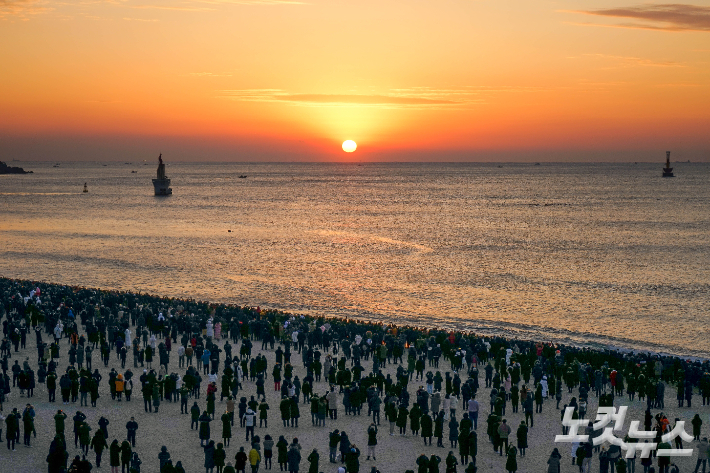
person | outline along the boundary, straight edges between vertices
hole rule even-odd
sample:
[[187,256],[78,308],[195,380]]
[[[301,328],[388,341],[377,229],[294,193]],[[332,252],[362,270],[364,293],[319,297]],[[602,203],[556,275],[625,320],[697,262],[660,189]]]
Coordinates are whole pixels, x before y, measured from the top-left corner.
[[525,457],[525,451],[528,445],[528,438],[527,440],[528,433],[528,429],[526,424],[524,420],[522,420],[518,428],[516,433],[517,439],[517,445],[520,452],[521,457]]
[[99,428],[95,433],[91,441],[91,445],[96,455],[96,467],[100,468],[101,464],[102,454],[104,449],[108,448],[107,442],[103,432]]
[[706,469],[708,456],[708,449],[710,449],[710,444],[708,441],[707,437],[703,437],[703,439],[699,442],[698,447],[698,455],[697,462],[695,468],[694,473],[698,473],[699,468],[702,464],[702,473],[706,473]]
[[127,433],[127,439],[129,443],[130,441],[131,446],[135,448],[136,444],[136,432],[138,428],[138,425],[133,415],[130,420],[126,425]]
[[350,449],[346,456],[345,462],[347,473],[358,473],[360,465],[359,462],[360,451],[355,444],[351,444]]
[[547,469],[547,473],[560,473],[561,463],[561,455],[556,447],[554,449],[549,458],[547,462],[548,467]]
[[207,445],[203,446],[205,459],[204,462],[204,466],[206,470],[206,473],[212,473],[214,469],[215,465],[214,457],[215,449],[215,443],[211,439]]
[[509,449],[507,449],[507,458],[505,468],[510,473],[515,473],[517,470],[517,450],[515,446],[511,445]]
[[288,460],[288,471],[291,473],[298,473],[300,466],[301,457],[300,448],[296,448],[290,447],[287,454]]
[[252,448],[249,453],[249,461],[251,468],[251,473],[257,473],[258,471],[261,459],[261,456],[259,452],[256,448]]
[[244,452],[244,447],[240,447],[240,449],[235,456],[235,468],[237,473],[241,472],[245,473],[246,464],[248,457],[245,451]]
[[256,414],[252,409],[248,407],[243,417],[245,423],[246,429],[246,441],[249,441],[249,439],[254,437],[254,431],[256,420]]
[[264,450],[264,459],[265,469],[271,469],[272,467],[273,448],[275,443],[270,435],[265,435],[263,446]]
[[458,461],[454,455],[453,451],[450,451],[445,460],[446,468],[446,473],[457,473],[456,465],[458,464]]
[[8,450],[15,451],[15,445],[17,436],[19,433],[19,413],[17,412],[17,408],[14,408],[12,413],[9,414],[5,420],[6,426],[6,432],[7,446]]
[[228,412],[225,412],[221,417],[222,425],[223,429],[222,430],[222,435],[223,441],[225,446],[229,446],[230,441],[232,434],[231,430],[232,422],[231,418]]
[[285,439],[283,435],[278,438],[279,439],[276,445],[278,454],[278,458],[277,459],[280,467],[280,471],[288,470],[288,443]]
[[318,450],[314,448],[307,458],[309,462],[309,468],[308,473],[319,473],[319,455]]
[[367,450],[367,460],[369,460],[371,455],[376,462],[376,454],[375,450],[377,445],[377,433],[378,431],[376,426],[373,421],[370,425],[367,430],[368,437]]
[[118,442],[118,440],[114,439],[109,448],[109,458],[111,470],[111,473],[118,473],[118,468],[120,465],[121,447]]
[[160,461],[160,466],[159,471],[162,472],[165,466],[170,460],[171,455],[170,454],[167,450],[167,446],[161,446],[161,451],[158,455],[159,463]]
[[199,430],[200,446],[204,447],[206,442],[210,440],[210,428],[209,423],[212,421],[207,411],[204,411],[202,415],[199,417],[199,421],[200,425]]
[[140,460],[137,452],[133,452],[131,459],[130,467],[131,473],[140,473],[140,466],[143,462]]
[[[500,456],[503,456],[504,450],[507,454],[508,450],[508,438],[510,434],[512,429],[507,424],[507,420],[503,419],[501,423],[498,427],[499,442]],[[516,452],[517,455],[517,449]]]
[[129,473],[130,466],[130,462],[132,455],[132,449],[129,442],[125,439],[121,444],[121,465],[122,473]]

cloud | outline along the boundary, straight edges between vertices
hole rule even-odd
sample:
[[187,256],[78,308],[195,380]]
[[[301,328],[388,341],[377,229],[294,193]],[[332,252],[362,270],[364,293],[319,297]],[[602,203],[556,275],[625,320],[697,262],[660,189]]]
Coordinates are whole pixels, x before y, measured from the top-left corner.
[[5,19],[11,17],[16,17],[24,20],[29,19],[30,16],[41,14],[54,10],[54,8],[47,6],[48,2],[44,0],[0,0],[0,19]]
[[615,67],[687,67],[681,63],[673,61],[657,61],[637,57],[609,55],[597,53],[598,54],[583,54],[587,57],[593,57],[610,60],[616,62],[617,66]]
[[286,103],[309,106],[330,106],[343,105],[366,106],[397,108],[406,107],[447,107],[461,105],[469,102],[462,98],[455,100],[443,97],[424,96],[414,93],[403,93],[404,89],[398,89],[389,94],[303,94],[289,93],[279,89],[245,89],[241,90],[220,90],[220,97],[240,101]]
[[[67,0],[60,2],[50,2],[50,0],[0,0],[0,19],[15,18],[26,20],[35,15],[53,12],[67,11],[67,9],[76,8],[83,10],[83,16],[95,19],[104,19],[91,14],[92,8],[102,5],[109,4],[119,8],[124,8],[138,10],[164,10],[190,12],[206,12],[215,11],[222,5],[262,5],[266,6],[287,5],[303,5],[307,2],[295,0],[191,0],[143,2],[134,0]],[[156,21],[125,16],[123,20],[140,21]]]
[[285,101],[329,104],[327,103],[340,104],[379,105],[389,104],[398,105],[433,105],[454,104],[459,103],[451,100],[439,100],[420,97],[383,95],[335,94],[291,94],[287,95],[279,96],[279,100]]
[[196,77],[230,77],[233,75],[231,74],[224,73],[202,72],[194,72],[186,74],[189,76]]
[[590,25],[594,26],[606,26],[676,32],[685,31],[691,31],[710,32],[710,7],[684,4],[646,4],[637,6],[595,10],[571,11],[575,13],[612,18],[619,18],[635,20],[631,23],[618,23],[610,25]]
[[138,18],[124,17],[123,20],[129,21],[148,22],[157,22],[160,20],[156,19],[146,19]]

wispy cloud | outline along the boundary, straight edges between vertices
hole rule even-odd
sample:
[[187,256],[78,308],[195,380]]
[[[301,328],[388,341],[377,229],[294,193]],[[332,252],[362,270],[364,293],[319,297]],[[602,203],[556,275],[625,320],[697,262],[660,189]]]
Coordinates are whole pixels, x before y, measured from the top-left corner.
[[583,24],[587,26],[602,26],[654,30],[675,32],[690,31],[710,32],[710,7],[685,4],[644,4],[644,5],[595,10],[575,10],[571,12],[575,13],[619,19],[625,19],[636,20],[631,23],[624,22],[607,25],[591,24]]
[[0,19],[4,19],[14,17],[25,20],[29,19],[31,16],[46,13],[55,9],[49,6],[49,2],[45,0],[0,0]]
[[128,21],[147,22],[157,22],[160,20],[156,19],[147,19],[137,18],[125,17],[122,19]]
[[475,101],[469,97],[465,97],[463,92],[455,97],[452,91],[438,91],[434,89],[426,89],[425,93],[422,89],[396,89],[387,94],[312,94],[290,93],[280,89],[242,89],[238,90],[221,90],[218,95],[223,98],[240,101],[283,103],[288,103],[307,106],[331,106],[346,105],[395,108],[408,107],[444,107],[459,106]]
[[[191,12],[209,12],[218,10],[220,6],[259,5],[267,6],[290,5],[304,5],[308,2],[293,0],[195,0],[167,1],[155,0],[151,1],[129,0],[66,0],[59,2],[52,2],[48,0],[0,0],[0,19],[17,18],[26,20],[35,15],[64,11],[71,9],[78,9],[81,16],[97,19],[104,19],[92,15],[92,8],[102,5],[111,5],[116,7],[137,10],[161,10]],[[126,15],[123,20],[138,21],[157,21],[157,20],[134,18]],[[61,18],[67,18],[64,14]]]
[[192,72],[187,74],[188,76],[199,77],[230,77],[233,75],[231,74],[224,73],[202,72]]
[[596,54],[584,54],[585,57],[592,57],[612,61],[616,65],[607,68],[616,67],[621,67],[625,68],[630,67],[686,67],[684,64],[673,61],[656,61],[649,59],[630,56],[621,56],[602,54],[598,53]]
[[415,87],[390,89],[384,93],[378,93],[374,91],[364,92],[353,90],[343,94],[295,93],[280,89],[242,89],[222,90],[218,91],[218,97],[238,101],[282,103],[305,106],[335,106],[346,105],[367,107],[425,109],[457,109],[473,107],[487,102],[491,99],[502,94],[521,93],[538,93],[549,89],[543,87],[510,85],[504,86],[472,85],[440,88],[432,87]]

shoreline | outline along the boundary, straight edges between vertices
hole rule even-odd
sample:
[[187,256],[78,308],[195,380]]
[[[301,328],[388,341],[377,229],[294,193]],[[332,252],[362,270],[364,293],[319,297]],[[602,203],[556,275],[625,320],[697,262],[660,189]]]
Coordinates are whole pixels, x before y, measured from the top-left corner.
[[[31,439],[33,446],[6,453],[14,462],[7,472],[38,471],[46,469],[46,452],[54,437],[55,413],[62,407],[70,418],[80,410],[93,430],[104,416],[110,422],[107,441],[124,439],[126,421],[134,416],[139,425],[138,440],[133,451],[140,455],[145,473],[158,473],[158,452],[166,445],[174,461],[181,461],[186,473],[203,471],[205,455],[196,432],[174,396],[160,394],[160,414],[144,408],[142,383],[148,369],[165,383],[190,369],[178,351],[196,337],[198,346],[225,353],[224,370],[220,359],[212,360],[216,381],[211,440],[220,442],[220,416],[229,406],[219,392],[220,376],[224,393],[226,369],[241,362],[249,367],[238,389],[231,385],[235,398],[258,395],[261,379],[264,399],[270,406],[267,425],[256,427],[258,436],[298,438],[304,459],[313,450],[320,452],[320,467],[313,471],[334,472],[337,465],[327,461],[329,433],[335,428],[348,433],[351,445],[358,444],[361,456],[355,473],[405,473],[416,470],[421,455],[442,458],[441,472],[448,451],[461,458],[457,472],[464,473],[463,456],[450,439],[451,425],[444,421],[437,446],[425,443],[410,422],[404,433],[386,432],[391,408],[384,409],[375,459],[365,458],[369,427],[375,420],[365,404],[361,412],[347,411],[356,392],[372,394],[382,407],[424,405],[445,416],[452,372],[454,384],[448,412],[455,418],[454,431],[467,412],[465,387],[479,399],[476,464],[479,472],[503,471],[509,459],[494,450],[495,438],[488,437],[490,425],[498,425],[500,414],[494,414],[494,402],[511,427],[527,425],[527,454],[517,453],[517,473],[546,472],[551,450],[558,449],[562,457],[557,473],[576,473],[576,445],[557,440],[564,408],[585,397],[590,419],[605,398],[616,407],[627,406],[629,419],[643,419],[649,401],[632,396],[632,382],[637,388],[644,372],[651,386],[664,386],[666,402],[652,410],[687,423],[698,413],[707,420],[710,402],[700,404],[699,396],[710,379],[710,365],[608,351],[518,341],[419,328],[335,318],[313,318],[272,310],[214,304],[203,301],[0,278],[8,330],[37,323],[37,340],[31,331],[24,344],[10,353],[10,362],[27,360],[32,368],[44,339],[52,340],[56,320],[63,321],[70,330],[57,340],[56,373],[70,375],[77,367],[77,358],[72,359],[72,332],[91,345],[92,335],[101,334],[92,358],[100,378],[98,406],[83,406],[79,399],[48,401],[48,384],[39,380],[32,399],[13,386],[4,400],[4,415],[31,402],[35,413],[36,438]],[[290,355],[286,362],[301,379],[310,378],[316,399],[333,390],[337,393],[335,416],[326,417],[324,426],[308,422],[309,402],[296,400],[296,414],[300,409],[300,423],[281,426],[283,389],[273,388],[279,356],[285,357],[284,347]],[[534,423],[522,402],[497,395],[496,389],[506,389],[497,367],[518,378],[505,384],[542,387],[537,378],[556,380],[557,395],[550,389],[535,410]],[[693,406],[674,406],[675,379],[684,369],[694,397]],[[124,374],[124,379],[133,379],[133,400],[122,402],[111,394],[111,373]],[[229,462],[240,448],[252,448],[242,425],[235,421],[226,448]],[[328,378],[313,380],[315,352],[334,361]],[[147,327],[157,336],[161,355],[143,365],[143,353],[149,345]],[[132,348],[122,360],[117,346],[124,328],[134,347],[146,347],[138,356]],[[682,471],[689,471],[702,444],[692,441],[693,457],[675,459]],[[611,370],[628,383],[628,393],[614,391]],[[67,420],[67,452],[71,457],[81,453],[81,448],[71,444],[71,420]],[[202,411],[209,400],[193,392],[185,408],[194,402]],[[589,380],[602,370],[605,374],[602,389],[597,392]],[[257,359],[267,360],[268,368],[254,379]],[[432,382],[434,395],[419,398],[426,382],[428,391]],[[591,471],[596,471],[602,456],[593,454]],[[359,380],[346,381],[345,375],[360,373]],[[106,334],[114,336],[115,350],[108,345]],[[80,376],[93,376],[79,364]],[[44,321],[38,317],[37,307],[48,317]],[[307,462],[302,460],[299,471],[307,471]],[[440,381],[428,381],[434,371]],[[200,370],[206,385],[208,371]],[[454,382],[460,376],[460,394]],[[511,357],[510,367],[504,358],[509,352]],[[106,453],[102,471],[109,465]],[[374,387],[384,383],[382,393]],[[39,302],[34,289],[40,287]],[[651,375],[660,368],[661,377]]]
[[[383,328],[387,327],[424,332],[454,332],[463,336],[505,341],[511,343],[551,343],[557,348],[565,348],[579,350],[589,350],[602,353],[630,354],[652,358],[659,357],[703,363],[710,362],[710,356],[703,357],[680,350],[674,352],[673,347],[658,344],[658,350],[638,348],[630,345],[643,345],[643,342],[626,339],[612,340],[615,344],[592,340],[584,342],[575,341],[570,337],[606,339],[611,337],[592,334],[585,334],[562,329],[555,329],[555,332],[569,335],[541,337],[535,337],[535,330],[541,331],[550,330],[543,327],[530,326],[529,332],[516,333],[505,326],[520,327],[522,325],[505,322],[493,322],[485,320],[478,320],[467,322],[433,324],[429,326],[415,323],[398,325],[386,318],[346,317],[310,313],[306,311],[291,311],[276,307],[260,308],[266,311],[275,311],[284,316],[301,316],[313,319],[335,320],[347,323],[354,322],[360,325],[371,325]],[[67,287],[75,290],[94,291],[113,294],[124,294],[175,302],[194,302],[217,306],[236,308],[253,308],[258,306],[240,305],[183,297],[174,297],[133,291],[61,284],[47,281],[10,278],[0,275],[0,281],[11,281],[21,283],[42,284],[59,287]],[[462,325],[470,325],[479,323],[483,326],[473,329],[462,328]],[[624,340],[629,340],[625,345]]]

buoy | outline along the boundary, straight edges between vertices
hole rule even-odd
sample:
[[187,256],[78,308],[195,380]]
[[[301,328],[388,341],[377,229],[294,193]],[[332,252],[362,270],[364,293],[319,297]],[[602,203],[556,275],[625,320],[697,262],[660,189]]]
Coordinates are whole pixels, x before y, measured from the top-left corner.
[[83,192],[86,193],[88,193],[87,183],[85,183],[84,186]]

